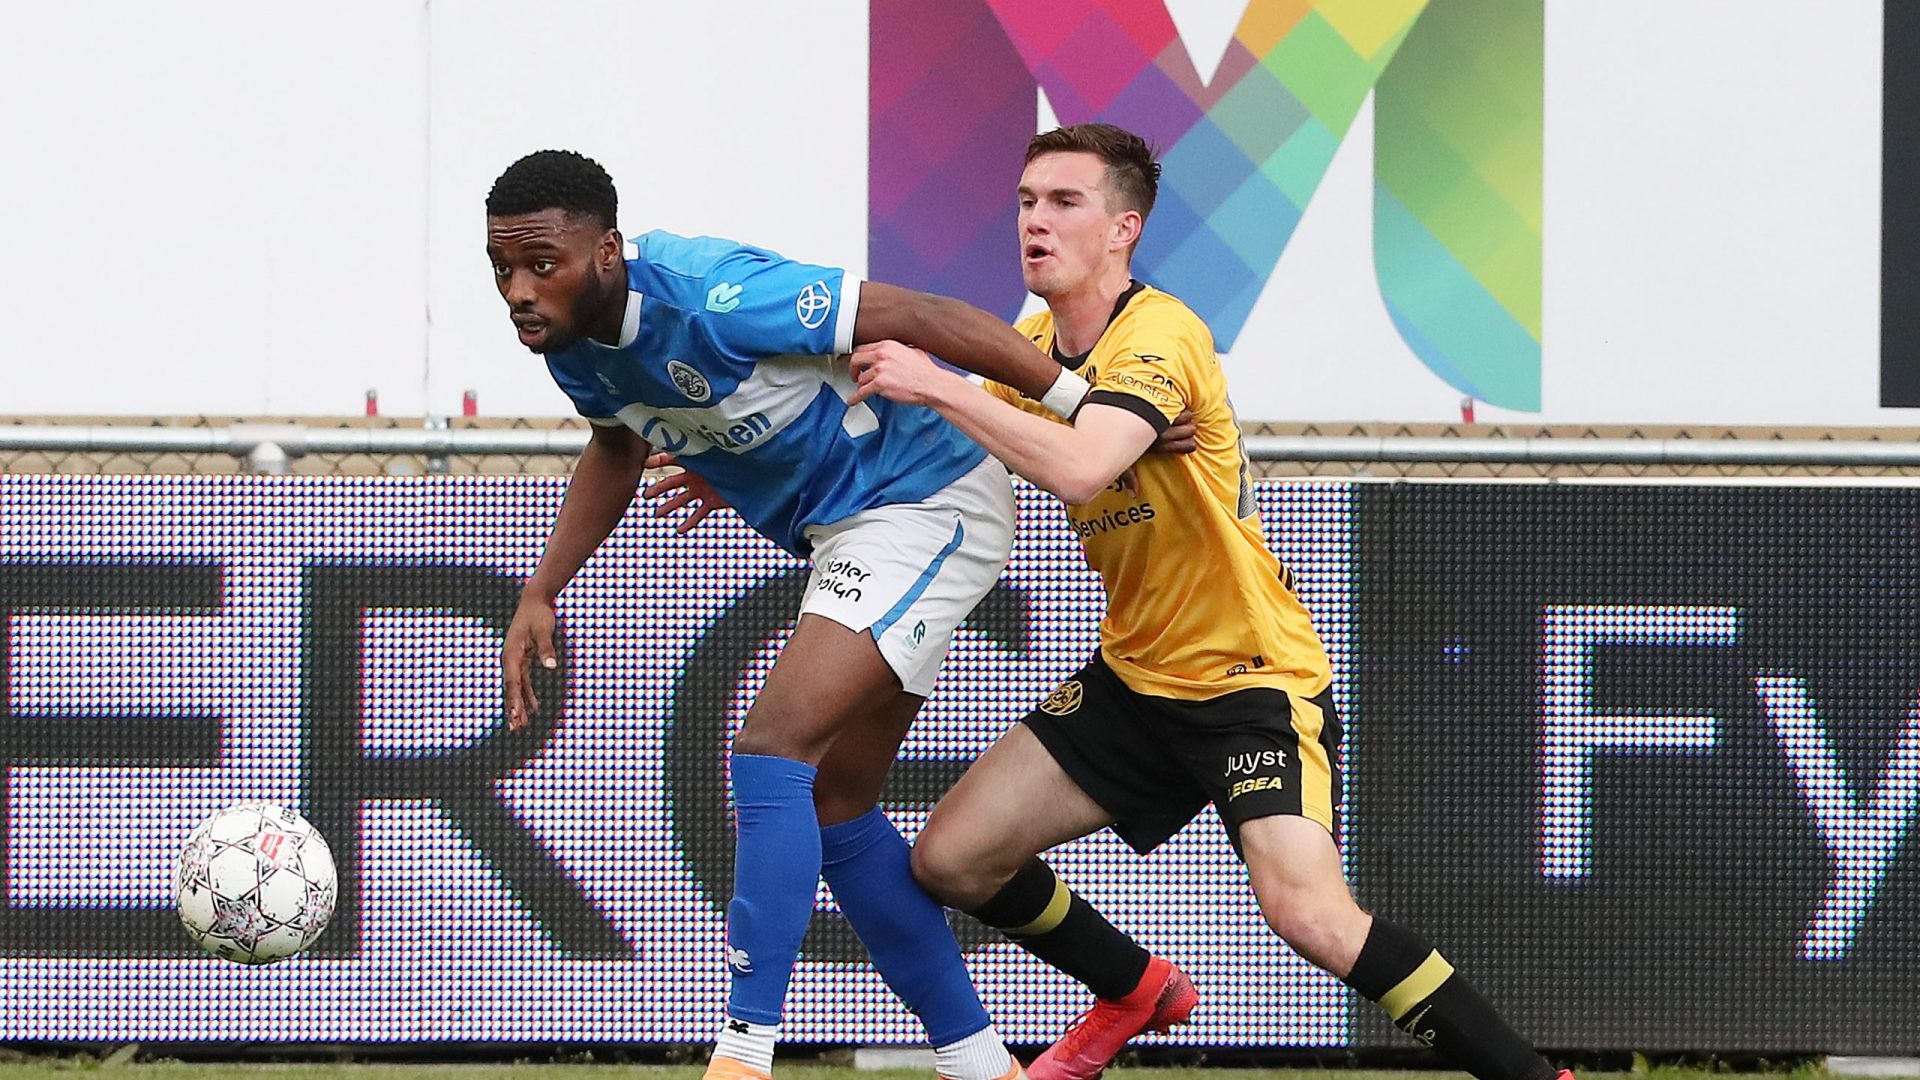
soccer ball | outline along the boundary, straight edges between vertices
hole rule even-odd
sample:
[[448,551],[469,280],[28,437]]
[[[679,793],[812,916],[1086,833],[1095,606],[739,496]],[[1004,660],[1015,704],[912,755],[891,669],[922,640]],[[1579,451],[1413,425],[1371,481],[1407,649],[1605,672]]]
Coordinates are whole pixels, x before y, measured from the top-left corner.
[[290,957],[310,945],[321,933],[336,907],[336,870],[328,845],[312,825],[296,813],[264,801],[245,801],[217,812],[192,832],[175,866],[174,891],[177,910],[190,937],[201,947],[231,961],[250,964],[269,963]]

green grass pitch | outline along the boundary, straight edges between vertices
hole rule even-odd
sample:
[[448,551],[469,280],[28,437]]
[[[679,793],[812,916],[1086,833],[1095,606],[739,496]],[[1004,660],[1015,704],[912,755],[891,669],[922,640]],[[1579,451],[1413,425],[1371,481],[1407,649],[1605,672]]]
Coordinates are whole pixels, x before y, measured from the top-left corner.
[[[700,1080],[700,1066],[526,1063],[516,1064],[444,1064],[332,1063],[290,1064],[114,1060],[126,1055],[112,1055],[103,1061],[87,1057],[31,1058],[0,1063],[0,1080]],[[1114,1080],[1466,1080],[1465,1074],[1444,1072],[1295,1069],[1138,1067],[1110,1069],[1106,1076]],[[869,1070],[782,1062],[776,1067],[780,1080],[932,1080],[932,1073],[915,1070]],[[1629,1073],[1581,1073],[1581,1080],[1725,1080],[1729,1073],[1722,1068],[1657,1067]],[[1773,1080],[1815,1080],[1829,1075],[1814,1065],[1761,1074]]]

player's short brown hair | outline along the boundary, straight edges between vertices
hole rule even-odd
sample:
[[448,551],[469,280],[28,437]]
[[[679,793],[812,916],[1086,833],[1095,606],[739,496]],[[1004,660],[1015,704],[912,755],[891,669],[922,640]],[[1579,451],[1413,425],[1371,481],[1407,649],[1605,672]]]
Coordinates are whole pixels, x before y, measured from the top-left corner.
[[[1136,209],[1145,220],[1154,205],[1161,168],[1151,147],[1138,135],[1114,125],[1102,123],[1085,123],[1058,128],[1034,136],[1028,143],[1024,163],[1029,164],[1037,157],[1051,153],[1078,152],[1094,154],[1106,163],[1110,200],[1116,200],[1122,209]],[[1114,209],[1114,203],[1109,201],[1109,210]]]

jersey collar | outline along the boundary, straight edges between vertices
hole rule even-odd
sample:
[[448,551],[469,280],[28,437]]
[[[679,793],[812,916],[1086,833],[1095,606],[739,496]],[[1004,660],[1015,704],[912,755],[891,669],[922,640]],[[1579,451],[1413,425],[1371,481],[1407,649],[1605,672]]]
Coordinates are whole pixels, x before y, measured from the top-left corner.
[[[1078,355],[1070,356],[1061,353],[1058,346],[1058,338],[1056,333],[1054,342],[1050,350],[1052,357],[1069,370],[1077,370],[1084,365],[1098,345],[1097,339],[1093,347]],[[1132,299],[1147,287],[1142,283],[1130,279],[1129,286],[1119,295],[1107,321],[1106,326],[1110,326],[1126,308]]]
[[641,293],[629,290],[621,331],[617,348],[623,349],[629,347],[636,341],[639,334],[641,318],[641,309],[644,299]]

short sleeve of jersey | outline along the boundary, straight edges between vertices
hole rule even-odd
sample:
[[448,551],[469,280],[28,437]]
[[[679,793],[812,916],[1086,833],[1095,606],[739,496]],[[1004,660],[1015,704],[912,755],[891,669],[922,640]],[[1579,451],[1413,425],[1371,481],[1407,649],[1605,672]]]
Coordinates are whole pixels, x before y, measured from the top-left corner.
[[659,232],[647,234],[638,249],[640,266],[631,271],[643,293],[654,293],[671,304],[695,313],[708,339],[729,355],[748,360],[781,355],[829,355],[851,352],[861,279],[842,270],[794,261],[764,249],[715,238],[683,238]]
[[1129,320],[1124,335],[1103,353],[1087,404],[1111,405],[1135,413],[1162,433],[1181,412],[1189,407],[1194,397],[1193,373],[1200,370],[1204,358],[1198,355],[1199,344],[1184,329],[1154,317],[1150,309]]
[[596,425],[617,427],[621,422],[617,416],[618,407],[595,383],[569,365],[551,355],[546,359],[549,371],[556,384],[566,393],[580,415]]

